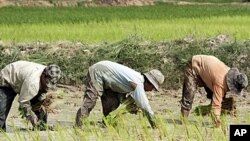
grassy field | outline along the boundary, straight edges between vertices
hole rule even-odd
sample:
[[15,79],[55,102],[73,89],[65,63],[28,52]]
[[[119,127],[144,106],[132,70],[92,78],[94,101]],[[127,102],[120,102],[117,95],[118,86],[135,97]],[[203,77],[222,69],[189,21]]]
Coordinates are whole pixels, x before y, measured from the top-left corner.
[[5,8],[0,8],[0,39],[9,42],[13,41],[16,42],[44,41],[56,41],[60,40],[81,41],[87,43],[98,43],[107,41],[112,42],[121,40],[131,35],[136,34],[154,40],[170,40],[190,36],[200,38],[204,38],[221,34],[227,34],[239,39],[246,39],[250,37],[250,26],[248,26],[250,22],[250,6],[219,6],[215,5],[205,6],[180,6],[169,4],[160,4],[155,6],[147,6],[137,7],[133,6],[127,7],[95,7],[87,8],[83,7],[55,8],[9,7]]

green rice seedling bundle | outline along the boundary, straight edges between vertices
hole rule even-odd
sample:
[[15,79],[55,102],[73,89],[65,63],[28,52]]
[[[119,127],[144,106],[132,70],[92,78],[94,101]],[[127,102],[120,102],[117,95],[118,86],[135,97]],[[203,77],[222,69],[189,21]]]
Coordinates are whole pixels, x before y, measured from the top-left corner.
[[130,95],[129,97],[125,99],[117,109],[113,111],[107,116],[104,118],[103,119],[104,122],[108,127],[109,125],[114,127],[118,125],[118,122],[122,119],[122,115],[126,114],[127,113],[135,113],[137,111],[137,107],[132,97]]

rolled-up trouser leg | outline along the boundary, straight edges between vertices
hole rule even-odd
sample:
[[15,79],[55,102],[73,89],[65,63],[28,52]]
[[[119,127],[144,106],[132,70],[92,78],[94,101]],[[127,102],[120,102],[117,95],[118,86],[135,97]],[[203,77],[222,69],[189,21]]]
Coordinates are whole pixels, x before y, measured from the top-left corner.
[[13,89],[12,88],[4,87],[0,87],[0,129],[4,130],[5,132],[6,130],[6,120],[12,105],[12,101],[13,102],[16,95],[17,95]]
[[189,61],[189,62],[185,69],[184,74],[184,79],[182,95],[181,104],[181,112],[184,117],[188,117],[189,113],[190,109],[191,110],[194,97],[195,93],[194,93],[197,88],[197,81],[198,77],[192,69],[191,61]]
[[93,83],[91,81],[89,74],[87,75],[86,88],[86,89],[83,100],[83,104],[82,104],[81,108],[78,109],[76,116],[76,126],[80,127],[82,126],[82,122],[83,118],[88,117],[89,115],[89,114],[96,104],[96,102],[98,98],[98,93],[93,85]]
[[83,103],[81,107],[81,108],[78,109],[76,117],[76,124],[79,128],[80,127],[82,126],[82,122],[83,118],[85,118],[89,116],[89,114],[96,104],[97,98],[98,98],[97,96],[93,96],[91,97],[87,94],[86,94],[83,99]]
[[125,99],[125,94],[122,94],[114,92],[108,89],[109,90],[105,90],[104,94],[101,97],[102,107],[103,109],[103,113],[105,117],[111,112],[118,108],[120,104],[121,101],[119,100],[122,99],[121,96],[124,96]]

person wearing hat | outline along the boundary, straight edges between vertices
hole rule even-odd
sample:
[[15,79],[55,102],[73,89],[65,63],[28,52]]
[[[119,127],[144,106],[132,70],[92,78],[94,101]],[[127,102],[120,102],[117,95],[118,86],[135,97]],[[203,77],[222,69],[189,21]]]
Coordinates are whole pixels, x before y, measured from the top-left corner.
[[155,69],[150,71],[146,73],[141,73],[134,70],[124,65],[109,61],[101,61],[89,67],[86,82],[86,89],[84,94],[83,103],[77,112],[76,117],[76,126],[82,127],[82,119],[87,117],[96,104],[98,97],[101,97],[102,106],[103,108],[103,113],[105,117],[112,111],[116,109],[119,105],[121,101],[122,97],[129,93],[135,102],[138,107],[140,107],[148,119],[150,124],[152,128],[156,127],[154,120],[153,121],[154,113],[152,109],[146,96],[145,91],[151,91],[154,89],[159,90],[160,85],[164,82],[164,75],[160,71]]
[[12,105],[12,103],[17,94],[19,94],[18,102],[20,103],[20,106],[23,110],[24,114],[28,120],[32,123],[33,127],[37,127],[40,123],[47,122],[47,112],[42,110],[38,111],[32,111],[32,105],[40,101],[44,100],[46,96],[46,92],[50,89],[54,89],[61,76],[61,71],[58,65],[53,64],[46,66],[39,64],[31,62],[25,61],[16,61],[4,67],[0,72],[0,129],[6,132],[6,121],[7,117]]
[[189,61],[184,71],[184,79],[181,103],[181,112],[183,117],[188,117],[190,110],[191,110],[196,88],[199,87],[204,87],[207,93],[207,97],[211,99],[211,105],[215,126],[216,127],[220,127],[221,121],[220,123],[220,118],[222,103],[225,97],[226,92],[230,91],[236,95],[240,95],[243,88],[246,88],[248,84],[248,78],[244,73],[240,73],[237,68],[230,68],[217,58],[213,56],[207,55],[194,55]]

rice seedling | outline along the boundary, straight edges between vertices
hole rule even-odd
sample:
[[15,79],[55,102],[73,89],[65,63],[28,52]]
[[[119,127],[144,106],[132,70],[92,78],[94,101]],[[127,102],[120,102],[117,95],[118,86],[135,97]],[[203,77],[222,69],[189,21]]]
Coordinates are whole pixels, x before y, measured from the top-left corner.
[[[249,29],[250,17],[250,9],[246,6],[179,6],[167,4],[163,5],[136,7],[100,7],[86,8],[82,7],[74,8],[45,8],[17,7],[0,8],[0,39],[4,41],[4,44],[0,44],[0,67],[19,59],[28,60],[46,64],[53,62],[59,64],[63,71],[63,77],[60,83],[82,86],[88,67],[98,61],[105,59],[121,62],[130,67],[142,72],[154,68],[159,68],[165,75],[167,80],[162,88],[175,89],[179,89],[182,84],[182,71],[187,60],[194,54],[208,54],[216,56],[230,66],[237,66],[241,68],[248,74],[250,74],[248,67],[250,61],[248,56],[250,52],[249,48],[250,44],[249,40],[244,40],[250,37]],[[42,131],[44,132],[30,130],[30,125],[23,123],[27,130],[23,131],[15,126],[13,118],[12,121],[13,133],[0,133],[1,140],[31,140],[35,141],[46,140],[120,140],[211,140],[219,141],[228,140],[228,125],[232,123],[250,123],[250,114],[242,112],[238,118],[234,118],[223,115],[222,118],[223,125],[221,129],[214,129],[213,127],[211,116],[193,115],[184,123],[180,120],[180,115],[172,111],[156,114],[156,117],[158,125],[158,129],[151,129],[147,120],[139,111],[138,115],[131,115],[124,107],[130,104],[128,103],[121,106],[103,121],[108,125],[105,128],[99,125],[102,121],[101,114],[94,115],[84,122],[84,128],[80,129],[72,127],[66,127],[63,125],[57,125],[56,131]],[[207,45],[207,39],[215,36],[221,33],[231,35],[232,39],[228,42],[215,47]],[[63,115],[63,118],[70,118],[73,125],[75,115],[70,114]],[[61,43],[53,45],[54,41],[68,40],[71,41],[69,44]],[[31,42],[33,41],[40,41],[33,43],[20,45],[19,42]],[[190,36],[193,41],[187,42],[184,37]],[[63,91],[58,91],[62,98],[66,96]],[[98,44],[96,45],[90,45],[85,43]],[[120,118],[115,119],[118,114]],[[12,42],[9,46],[7,42]]]
[[151,129],[146,118],[141,115],[133,116],[125,114],[123,118],[119,121],[120,127],[118,128],[112,126],[108,126],[104,128],[96,127],[93,125],[83,124],[86,125],[83,129],[64,127],[62,125],[57,127],[57,130],[53,131],[47,131],[43,132],[27,130],[27,131],[14,130],[13,137],[11,134],[1,133],[1,138],[9,141],[16,140],[29,140],[38,141],[46,139],[51,140],[65,140],[69,141],[84,140],[197,140],[201,141],[206,140],[225,141],[228,140],[228,125],[231,119],[227,117],[222,117],[223,124],[222,128],[212,128],[209,126],[202,125],[203,121],[209,121],[209,117],[196,117],[185,124],[178,124],[174,125],[165,121],[170,115],[157,115],[158,127],[157,129]]
[[247,6],[232,6],[228,5],[224,6],[213,5],[199,6],[181,6],[169,4],[160,4],[153,6],[147,6],[137,7],[133,6],[129,7],[94,7],[88,8],[84,7],[68,8],[43,8],[21,7],[14,7],[0,8],[0,39],[7,42],[20,42],[43,41],[56,41],[60,40],[79,41],[86,43],[97,44],[104,42],[115,42],[134,34],[140,35],[157,41],[164,40],[171,40],[191,36],[198,38],[205,38],[221,34],[227,34],[237,39],[241,40],[249,38],[249,19],[250,8]]

